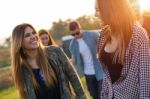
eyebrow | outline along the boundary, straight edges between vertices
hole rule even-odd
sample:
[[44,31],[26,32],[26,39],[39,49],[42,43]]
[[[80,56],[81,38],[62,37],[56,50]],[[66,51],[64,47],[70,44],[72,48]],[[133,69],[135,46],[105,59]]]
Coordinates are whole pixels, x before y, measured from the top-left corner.
[[25,32],[25,34],[28,34],[36,32],[37,31],[34,31],[30,32]]
[[96,6],[95,9],[96,11],[100,11],[99,10]]
[[23,33],[26,34],[31,34],[29,32],[25,32],[27,33]]
[[97,5],[95,8],[96,9],[98,9]]

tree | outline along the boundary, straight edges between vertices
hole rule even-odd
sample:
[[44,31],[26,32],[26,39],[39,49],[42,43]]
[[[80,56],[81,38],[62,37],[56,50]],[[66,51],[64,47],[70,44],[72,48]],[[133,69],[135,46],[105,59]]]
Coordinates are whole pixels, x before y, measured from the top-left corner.
[[54,38],[58,39],[62,37],[64,35],[64,31],[66,31],[67,24],[66,21],[62,21],[60,18],[58,22],[53,22],[52,28],[50,30]]
[[11,46],[11,37],[9,37],[5,39],[4,46],[9,47]]
[[[68,28],[68,23],[73,19],[69,19],[62,21],[64,20],[62,20],[60,18],[58,22],[53,22],[53,24],[51,28],[50,27],[50,31],[55,40],[60,40],[62,36],[67,35],[71,34],[70,33],[69,29]],[[101,26],[99,19],[93,16],[88,16],[84,15],[76,19],[81,25],[83,30],[92,30],[99,29]]]
[[90,30],[99,29],[101,26],[100,22],[101,23],[99,19],[93,16],[84,16],[86,15],[79,17],[77,20],[77,22],[78,20],[81,25],[82,29],[86,30]]

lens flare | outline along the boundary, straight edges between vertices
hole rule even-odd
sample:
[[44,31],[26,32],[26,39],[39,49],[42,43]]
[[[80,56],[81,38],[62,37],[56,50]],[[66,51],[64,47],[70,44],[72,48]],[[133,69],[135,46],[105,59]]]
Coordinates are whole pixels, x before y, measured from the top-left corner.
[[140,8],[140,9],[142,12],[148,10],[150,11],[150,0],[138,0]]

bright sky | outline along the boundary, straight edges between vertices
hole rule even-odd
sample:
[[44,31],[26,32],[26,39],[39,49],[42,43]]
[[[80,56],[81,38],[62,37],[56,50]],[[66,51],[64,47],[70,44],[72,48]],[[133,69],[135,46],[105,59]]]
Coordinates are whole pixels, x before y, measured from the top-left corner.
[[[0,0],[0,43],[1,45],[1,41],[5,38],[10,36],[12,32],[12,30],[17,24],[24,23],[29,23],[33,25],[37,30],[41,28],[49,29],[54,21],[58,21],[58,19],[60,19],[64,20],[69,18],[74,19],[80,16],[85,15],[89,15],[94,14],[95,11],[94,6],[95,0]],[[150,8],[150,0],[139,0],[140,6],[142,10],[144,10]]]
[[141,10],[146,10],[150,9],[150,0],[138,0],[139,2],[139,3]]
[[95,9],[94,8],[94,1],[96,0],[1,0],[0,3],[0,41],[5,38],[10,36],[12,32],[12,30],[17,24],[24,23],[29,23],[33,25],[37,30],[41,28],[49,29],[52,24],[52,22],[57,21],[60,19],[64,20],[69,18],[74,19],[80,16],[85,15],[89,15],[94,14]]

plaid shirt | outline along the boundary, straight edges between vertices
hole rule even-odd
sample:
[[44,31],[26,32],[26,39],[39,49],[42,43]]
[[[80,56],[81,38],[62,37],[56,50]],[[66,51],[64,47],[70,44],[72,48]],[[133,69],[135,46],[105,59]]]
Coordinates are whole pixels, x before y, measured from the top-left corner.
[[[114,98],[115,99],[150,99],[150,59],[149,46],[147,34],[146,32],[140,25],[136,24],[133,27],[133,33],[128,45],[128,48],[126,49],[125,56],[125,62],[123,65],[123,66],[120,77],[117,81],[112,84],[111,81],[110,76],[107,69],[104,67],[106,74],[103,81],[103,86],[101,95],[102,99],[112,99],[113,96]],[[98,52],[100,52],[103,46],[105,39],[106,39],[104,33],[102,32],[99,38],[98,45]]]

